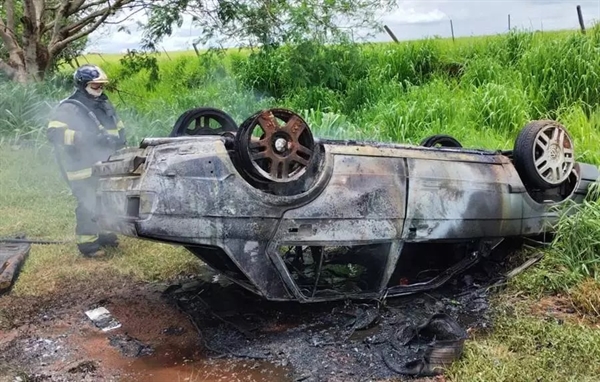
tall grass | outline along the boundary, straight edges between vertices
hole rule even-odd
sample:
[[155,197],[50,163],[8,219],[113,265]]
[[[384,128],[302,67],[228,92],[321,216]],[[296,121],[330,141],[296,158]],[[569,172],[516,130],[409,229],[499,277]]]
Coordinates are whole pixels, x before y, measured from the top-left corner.
[[[199,106],[212,106],[228,111],[239,124],[260,107],[282,106],[313,115],[311,122],[315,134],[341,138],[358,138],[416,142],[431,133],[451,133],[466,144],[494,148],[510,146],[518,131],[528,120],[549,117],[558,119],[582,111],[586,119],[585,127],[578,126],[574,133],[576,141],[584,142],[594,133],[592,127],[600,97],[600,37],[599,27],[593,27],[584,35],[574,32],[530,32],[517,31],[497,36],[465,39],[456,43],[446,39],[433,39],[403,43],[321,45],[311,42],[264,51],[230,51],[223,56],[170,55],[159,58],[159,81],[149,88],[150,73],[144,69],[130,73],[114,58],[106,62],[97,60],[117,83],[119,91],[110,94],[129,128],[132,143],[146,136],[167,135],[180,112]],[[40,133],[52,107],[72,90],[68,72],[41,85],[23,87],[8,83],[0,84],[0,136],[44,137]],[[337,118],[336,127],[319,125],[325,114]]]
[[[525,279],[525,284],[517,284],[521,287],[537,293],[546,291],[567,292],[581,284],[592,282],[598,285],[597,291],[600,291],[600,183],[592,185],[585,201],[581,204],[567,203],[560,208],[560,218],[556,225],[556,229],[553,244],[546,254],[541,266],[530,277]],[[596,313],[600,316],[600,308]]]

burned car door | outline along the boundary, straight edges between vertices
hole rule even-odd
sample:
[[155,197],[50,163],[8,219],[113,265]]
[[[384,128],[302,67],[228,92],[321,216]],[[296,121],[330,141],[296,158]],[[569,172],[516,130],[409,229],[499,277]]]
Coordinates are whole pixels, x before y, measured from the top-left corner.
[[332,176],[317,198],[304,206],[289,209],[285,212],[268,248],[269,255],[282,274],[289,288],[299,300],[318,300],[322,298],[342,298],[347,295],[378,296],[387,283],[402,248],[401,239],[406,211],[407,185],[408,176],[405,158],[385,155],[386,149],[363,145],[342,145],[328,144],[325,140],[322,144],[326,152],[325,167],[331,167]]

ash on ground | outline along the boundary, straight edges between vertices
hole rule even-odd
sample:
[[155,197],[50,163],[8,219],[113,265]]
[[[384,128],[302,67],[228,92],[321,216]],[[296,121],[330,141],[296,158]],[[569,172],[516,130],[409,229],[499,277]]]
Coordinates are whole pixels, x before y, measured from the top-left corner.
[[443,287],[430,292],[372,302],[344,302],[309,304],[269,302],[261,299],[233,284],[224,286],[210,281],[192,281],[194,288],[185,285],[170,288],[164,292],[194,323],[209,354],[214,358],[257,359],[275,363],[291,370],[290,381],[370,381],[391,378],[409,380],[415,376],[414,370],[401,374],[397,371],[407,371],[406,366],[413,364],[423,357],[423,347],[406,346],[402,337],[415,328],[421,326],[436,314],[445,314],[467,332],[473,329],[489,329],[491,324],[488,314],[488,293],[485,286],[496,280],[498,275],[505,270],[502,262],[488,257],[475,266],[452,279]]

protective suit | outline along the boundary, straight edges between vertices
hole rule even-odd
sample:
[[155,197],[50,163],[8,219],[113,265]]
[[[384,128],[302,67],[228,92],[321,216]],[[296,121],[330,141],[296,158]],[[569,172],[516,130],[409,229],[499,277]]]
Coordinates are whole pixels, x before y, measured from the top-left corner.
[[95,194],[97,179],[92,176],[92,166],[98,162],[106,160],[111,154],[127,145],[124,127],[108,97],[103,93],[103,86],[109,81],[106,75],[99,67],[92,65],[84,65],[74,72],[75,92],[59,104],[49,122],[47,132],[48,139],[53,143],[59,155],[59,160],[72,192],[77,199],[76,216],[76,232],[79,251],[85,256],[96,257],[105,255],[101,247],[118,245],[116,234],[100,233],[94,218],[96,199]]

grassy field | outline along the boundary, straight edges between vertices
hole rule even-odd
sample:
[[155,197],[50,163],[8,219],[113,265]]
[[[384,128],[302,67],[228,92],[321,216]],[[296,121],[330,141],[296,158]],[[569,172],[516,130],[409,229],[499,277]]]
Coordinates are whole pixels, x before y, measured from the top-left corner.
[[[584,36],[576,32],[514,33],[491,37],[417,41],[399,44],[345,45],[325,47],[314,44],[281,48],[267,54],[231,51],[222,57],[197,57],[193,51],[158,55],[159,79],[152,83],[149,71],[123,67],[117,55],[87,56],[86,60],[103,66],[120,89],[109,94],[126,122],[130,144],[136,144],[142,137],[167,135],[179,114],[192,107],[211,106],[226,110],[239,123],[264,106],[286,106],[304,115],[316,136],[416,143],[430,134],[443,133],[454,135],[465,146],[510,149],[520,128],[533,119],[552,118],[564,123],[574,138],[577,159],[599,164],[600,114],[600,28],[595,27]],[[515,279],[506,291],[496,298],[497,323],[492,335],[476,335],[476,341],[469,341],[465,358],[451,368],[448,376],[455,381],[597,380],[600,368],[593,360],[600,356],[600,332],[595,328],[600,318],[600,285],[597,280],[599,266],[600,206],[593,200],[561,224],[557,241],[539,265]],[[54,104],[71,92],[68,69],[64,74],[28,88],[0,82],[0,237],[25,231],[30,237],[73,240],[74,202],[60,176],[49,149],[44,143],[44,122]],[[158,281],[199,270],[200,262],[182,250],[159,244],[124,239],[124,246],[104,262],[79,259],[74,244],[55,246],[35,246],[13,293],[20,295],[41,295],[54,292],[62,279],[91,278],[100,271],[130,274],[144,281]],[[558,319],[548,318],[546,306],[566,305],[573,312]],[[22,139],[38,141],[34,147],[17,143]]]

